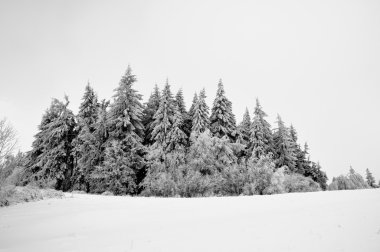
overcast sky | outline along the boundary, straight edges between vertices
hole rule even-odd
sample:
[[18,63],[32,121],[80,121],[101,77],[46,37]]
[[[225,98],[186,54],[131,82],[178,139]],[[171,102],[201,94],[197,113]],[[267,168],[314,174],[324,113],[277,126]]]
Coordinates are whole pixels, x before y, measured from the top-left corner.
[[241,121],[246,106],[252,114],[256,96],[269,116],[268,120],[274,128],[277,113],[281,115],[287,125],[293,124],[298,131],[300,142],[309,142],[312,160],[319,161],[329,178],[347,172],[350,165],[363,175],[367,167],[380,180],[379,152],[380,153],[380,0],[338,1],[219,1],[98,1],[36,0],[32,1],[0,0],[0,117],[7,117],[18,132],[20,149],[24,151],[29,150],[42,115],[49,106],[52,97],[61,98],[67,93],[71,101],[70,108],[76,113],[88,79],[101,98],[109,99],[129,63],[138,79],[135,88],[144,95],[145,102],[156,83],[162,86],[167,76],[174,92],[183,87],[188,108],[194,93],[205,86],[210,108],[215,95],[218,79],[222,77],[228,98],[232,101],[237,120]]

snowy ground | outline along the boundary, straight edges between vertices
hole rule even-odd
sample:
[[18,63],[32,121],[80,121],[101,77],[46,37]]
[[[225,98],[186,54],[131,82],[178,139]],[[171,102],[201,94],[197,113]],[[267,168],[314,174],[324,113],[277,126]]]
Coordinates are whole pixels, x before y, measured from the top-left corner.
[[366,190],[305,193],[265,196],[185,199],[140,198],[90,195],[70,194],[64,199],[54,199],[22,204],[0,209],[0,251],[172,251],[332,251],[380,251],[380,189],[376,190]]

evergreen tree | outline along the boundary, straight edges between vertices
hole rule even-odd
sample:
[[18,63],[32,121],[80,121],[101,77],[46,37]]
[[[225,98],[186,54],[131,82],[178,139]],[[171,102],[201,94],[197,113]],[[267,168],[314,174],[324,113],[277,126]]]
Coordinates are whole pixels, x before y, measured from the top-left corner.
[[77,129],[79,132],[77,137],[73,142],[75,159],[76,161],[72,178],[73,178],[74,189],[80,189],[89,192],[89,184],[90,176],[98,161],[95,157],[98,154],[97,149],[98,142],[96,138],[93,134],[95,130],[94,127],[98,117],[98,113],[99,105],[97,100],[97,96],[88,83],[82,100],[77,117],[78,125]]
[[97,95],[93,89],[90,85],[90,83],[88,83],[85,88],[85,92],[82,99],[82,103],[80,104],[79,111],[77,117],[81,124],[85,124],[89,126],[93,125],[97,120],[98,110],[99,107]]
[[224,89],[223,84],[221,80],[219,80],[217,93],[213,104],[212,111],[210,119],[210,130],[213,135],[220,138],[224,136],[228,136],[231,140],[234,138],[233,134],[236,129],[236,124],[234,116],[232,112],[232,105],[230,101],[226,98]]
[[182,124],[180,125],[180,129],[186,134],[187,138],[190,136],[191,130],[191,121],[192,119],[187,112],[184,100],[182,88],[177,93],[175,97],[175,101],[176,105],[177,105],[182,117]]
[[160,104],[158,109],[154,116],[154,120],[152,124],[152,140],[154,140],[155,144],[165,148],[168,143],[168,134],[173,124],[174,108],[175,103],[171,92],[169,83],[167,81],[162,94]]
[[376,182],[372,174],[367,167],[366,172],[366,178],[367,184],[371,187],[376,187]]
[[187,138],[186,134],[182,131],[181,127],[183,124],[182,114],[178,107],[176,105],[175,109],[175,113],[173,119],[173,123],[168,135],[166,150],[170,152],[174,150],[184,150],[184,148],[187,144]]
[[276,133],[275,131],[274,140],[276,153],[275,158],[276,156],[276,163],[277,167],[287,166],[290,170],[291,171],[295,171],[296,159],[294,148],[293,141],[290,135],[288,128],[285,127],[284,123],[279,115],[278,114],[277,119],[278,127]]
[[131,67],[130,69],[129,65],[125,74],[122,78],[119,84],[118,88],[115,89],[115,95],[113,96],[114,100],[110,107],[109,115],[108,120],[108,124],[110,128],[110,137],[114,140],[123,140],[128,137],[134,142],[141,144],[141,138],[144,134],[144,128],[142,122],[143,111],[143,107],[141,103],[142,98],[141,94],[138,94],[136,90],[131,87],[136,81],[136,77],[132,73]]
[[153,118],[159,107],[161,96],[159,89],[157,85],[156,84],[154,90],[151,94],[148,101],[145,106],[143,113],[143,124],[145,129],[144,140],[144,145],[148,145],[153,144],[152,137],[152,124],[154,120],[154,118]]
[[254,111],[254,115],[251,129],[250,133],[249,148],[249,153],[253,156],[257,158],[264,154],[270,154],[270,153],[274,154],[274,148],[273,138],[271,130],[271,125],[264,119],[268,115],[263,111],[258,99],[256,99],[256,106]]
[[198,96],[196,92],[193,97],[192,104],[190,108],[188,113],[191,118],[193,118],[194,114],[194,110],[196,105],[198,101]]
[[73,149],[72,142],[76,135],[75,128],[76,124],[74,115],[71,110],[68,109],[69,102],[67,96],[64,103],[54,98],[49,109],[45,114],[39,127],[40,132],[36,135],[35,140],[32,145],[32,150],[29,154],[29,160],[27,165],[27,169],[30,176],[29,181],[36,181],[43,186],[50,186],[60,190],[68,191],[71,186],[71,178],[74,164]]
[[248,109],[247,107],[243,116],[243,121],[239,124],[238,129],[238,134],[240,138],[241,136],[241,143],[247,146],[250,140],[251,129],[252,125],[251,120]]
[[102,181],[112,181],[111,185],[107,182],[106,187],[102,190],[110,190],[118,194],[122,194],[137,193],[137,185],[145,172],[144,170],[145,162],[143,157],[145,154],[145,149],[142,143],[142,139],[144,128],[142,123],[143,107],[140,102],[141,96],[131,86],[137,81],[129,66],[121,80],[115,94],[113,103],[111,104],[107,122],[109,138],[106,145],[104,161],[97,169],[93,177]]
[[205,98],[206,98],[205,89],[202,89],[199,96],[196,104],[195,104],[193,117],[192,126],[192,132],[196,133],[196,134],[204,132],[209,126],[209,108],[206,103]]
[[184,99],[183,92],[182,88],[180,89],[179,89],[175,97],[175,102],[178,108],[178,109],[182,115],[184,117],[187,113],[185,104]]

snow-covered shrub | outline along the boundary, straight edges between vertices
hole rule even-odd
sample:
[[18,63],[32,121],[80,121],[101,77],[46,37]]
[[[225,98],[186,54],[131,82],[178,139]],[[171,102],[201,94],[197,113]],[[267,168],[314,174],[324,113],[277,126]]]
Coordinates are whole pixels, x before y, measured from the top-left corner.
[[284,193],[285,191],[285,183],[284,185],[285,179],[285,168],[281,167],[283,168],[280,168],[274,172],[271,178],[271,182],[269,186],[264,190],[264,194],[277,194]]
[[292,174],[286,174],[285,177],[284,185],[285,187],[285,191],[290,193],[293,192],[307,192],[320,191],[321,189],[319,184],[311,179],[312,178],[302,176],[302,175],[294,173],[290,173]]
[[51,189],[42,189],[35,187],[30,186],[20,187],[11,185],[8,185],[0,187],[0,206],[7,206],[23,202],[26,202],[40,200],[48,198],[61,198],[65,196],[62,192]]
[[356,173],[354,169],[350,168],[350,172],[346,176],[342,175],[339,176],[333,179],[331,183],[328,187],[328,190],[351,190],[369,188],[369,187],[367,183],[360,174]]
[[267,155],[263,155],[258,159],[255,158],[248,161],[246,173],[246,180],[243,189],[243,195],[250,195],[257,194],[262,195],[266,193],[266,189],[271,186],[271,180],[274,173],[275,165],[271,157]]

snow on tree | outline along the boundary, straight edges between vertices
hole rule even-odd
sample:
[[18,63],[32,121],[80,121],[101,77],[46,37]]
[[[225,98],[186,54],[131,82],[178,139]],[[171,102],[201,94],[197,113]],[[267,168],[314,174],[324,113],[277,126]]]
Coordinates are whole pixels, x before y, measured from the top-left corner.
[[175,106],[175,111],[173,119],[173,123],[170,130],[168,134],[167,141],[166,152],[170,152],[174,150],[184,150],[184,149],[187,144],[187,137],[186,135],[181,128],[183,124],[183,120],[181,112],[177,106]]
[[252,125],[251,118],[249,114],[248,108],[246,108],[245,113],[244,113],[242,122],[239,124],[238,129],[238,135],[241,140],[241,142],[240,143],[245,145],[247,146],[250,140],[250,137]]
[[366,172],[366,178],[367,184],[371,187],[377,187],[376,184],[376,182],[372,174],[367,167]]
[[293,140],[292,139],[289,132],[288,128],[285,127],[284,123],[279,115],[278,114],[277,119],[278,127],[274,135],[275,152],[275,156],[276,162],[277,167],[287,166],[290,170],[290,171],[294,171],[295,170],[296,160],[296,154],[294,150]]
[[223,85],[222,80],[219,80],[217,92],[216,97],[213,104],[212,111],[210,119],[210,130],[214,136],[220,137],[227,136],[232,140],[234,138],[233,134],[236,129],[236,125],[235,118],[232,112],[232,105],[225,95],[225,93]]
[[181,87],[177,93],[175,97],[175,102],[182,116],[182,124],[180,125],[180,129],[186,134],[187,138],[190,136],[191,132],[191,123],[192,119],[190,115],[187,113],[185,104],[184,100],[183,91]]
[[73,150],[72,142],[76,134],[75,129],[76,124],[74,115],[71,110],[68,109],[69,102],[67,97],[65,97],[65,103],[54,98],[50,107],[43,116],[41,124],[39,126],[39,132],[35,137],[35,139],[32,145],[32,149],[29,153],[29,160],[27,165],[27,169],[31,176],[29,180],[32,181],[37,181],[43,186],[52,186],[57,189],[66,191],[70,189],[71,185],[71,179],[74,163],[74,158],[72,154]]
[[209,126],[209,108],[206,103],[205,98],[206,98],[205,89],[202,89],[200,93],[197,101],[195,105],[194,110],[192,125],[192,132],[196,133],[197,134],[204,132]]
[[198,101],[198,96],[196,92],[193,97],[192,104],[190,108],[188,113],[191,118],[193,118],[194,112],[195,107]]
[[153,131],[152,126],[151,126],[154,120],[154,118],[153,118],[159,107],[161,96],[160,91],[157,85],[155,85],[154,89],[150,96],[148,101],[145,105],[145,107],[143,113],[143,124],[145,129],[144,140],[144,144],[147,145],[153,144],[151,132]]
[[141,138],[144,133],[144,127],[142,123],[143,107],[141,103],[142,97],[132,86],[136,81],[136,77],[132,73],[132,69],[128,66],[127,70],[120,82],[118,87],[114,91],[117,93],[113,96],[114,100],[110,107],[109,116],[108,120],[110,128],[110,135],[112,139],[117,140],[123,140],[127,137],[132,137],[134,142],[139,143],[141,142]]
[[254,111],[254,115],[250,132],[249,148],[249,152],[253,156],[257,158],[264,154],[274,153],[273,146],[273,138],[271,130],[271,125],[264,118],[268,116],[263,110],[260,104],[258,99],[256,99],[256,106]]
[[[98,182],[98,192],[110,191],[117,195],[121,195],[137,193],[138,185],[137,173],[135,163],[136,165],[136,160],[139,156],[138,150],[127,138],[121,141],[114,140],[110,142],[105,151],[105,159],[102,165],[98,166],[92,177]],[[137,161],[139,164],[142,161]]]
[[[114,96],[114,100],[110,107],[107,121],[109,137],[105,151],[105,155],[103,163],[97,168],[93,177],[105,181],[116,179],[119,180],[107,185],[103,190],[111,190],[116,194],[137,193],[135,186],[138,182],[139,175],[143,170],[145,163],[144,159],[145,149],[142,143],[142,139],[144,128],[142,123],[143,107],[140,102],[141,96],[131,86],[137,81],[129,66],[121,80]],[[119,171],[114,171],[116,166]]]
[[85,93],[84,93],[77,117],[79,134],[73,141],[75,160],[76,159],[73,175],[74,189],[86,190],[88,193],[90,189],[89,184],[90,174],[98,163],[98,159],[96,158],[98,155],[98,140],[93,134],[95,130],[94,126],[98,118],[99,102],[98,104],[97,96],[94,91],[88,83],[85,89]]
[[152,139],[156,145],[162,146],[164,149],[168,143],[168,134],[172,126],[174,113],[175,108],[174,107],[175,103],[174,102],[173,96],[171,92],[169,83],[166,80],[166,84],[162,92],[161,99],[159,107],[154,116],[154,120],[151,126],[153,130],[152,133]]
[[175,98],[175,102],[178,107],[178,109],[182,115],[183,116],[185,116],[187,113],[185,104],[184,99],[183,92],[182,87],[181,90],[180,88],[176,94]]

